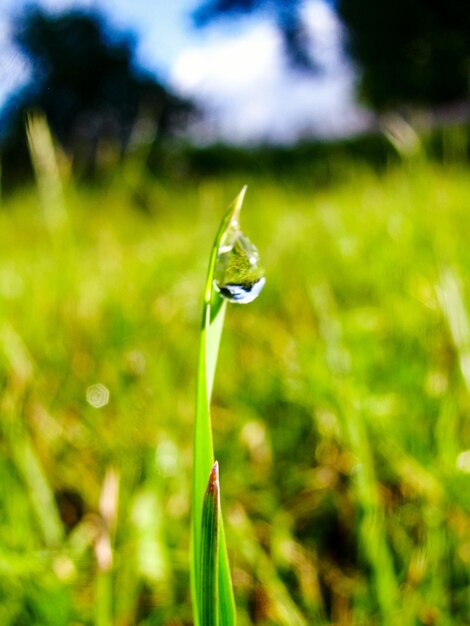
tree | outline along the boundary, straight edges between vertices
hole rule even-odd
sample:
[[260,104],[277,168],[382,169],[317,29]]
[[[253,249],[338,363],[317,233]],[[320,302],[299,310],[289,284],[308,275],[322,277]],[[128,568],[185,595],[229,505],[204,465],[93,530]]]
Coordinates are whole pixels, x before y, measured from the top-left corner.
[[361,71],[360,91],[366,101],[378,110],[407,105],[445,104],[470,98],[470,8],[466,0],[395,0],[387,2],[380,0],[370,0],[365,8],[364,0],[339,0],[338,10],[348,29],[348,49],[352,57],[358,64]]
[[24,140],[24,126],[25,112],[38,109],[44,113],[54,134],[65,148],[88,162],[93,161],[98,143],[104,139],[124,150],[137,120],[143,114],[157,120],[160,133],[167,134],[179,127],[191,108],[189,103],[172,94],[150,74],[136,68],[134,62],[134,41],[131,36],[109,32],[102,18],[97,13],[87,13],[77,10],[60,14],[50,14],[38,7],[29,7],[17,20],[15,31],[15,44],[32,68],[31,81],[11,98],[3,114],[4,147],[14,151]]
[[[347,30],[346,48],[359,69],[359,93],[364,101],[378,111],[410,105],[439,105],[470,98],[470,12],[468,0],[378,0],[335,0],[334,5]],[[205,0],[194,13],[196,23],[202,26],[222,16],[228,17],[255,11],[270,11],[276,20],[284,36],[286,47],[292,59],[304,59],[307,55],[301,15],[302,0]],[[307,68],[309,63],[299,63]]]

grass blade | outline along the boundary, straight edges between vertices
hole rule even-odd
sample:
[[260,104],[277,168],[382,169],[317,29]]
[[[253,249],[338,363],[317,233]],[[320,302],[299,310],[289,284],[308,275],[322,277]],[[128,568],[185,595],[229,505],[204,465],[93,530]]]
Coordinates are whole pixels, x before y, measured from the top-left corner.
[[[200,613],[199,600],[197,591],[200,587],[200,555],[202,510],[207,477],[211,471],[214,461],[210,411],[210,403],[218,353],[225,313],[226,303],[213,286],[217,255],[224,233],[233,219],[237,218],[242,206],[246,188],[244,187],[224,217],[217,233],[211,252],[205,290],[202,326],[201,330],[197,382],[195,427],[194,435],[193,482],[193,522],[192,545],[192,593],[194,617],[197,626]],[[219,590],[220,622],[221,626],[233,626],[236,621],[236,614],[222,518],[220,514],[219,529]]]
[[38,189],[46,223],[50,231],[54,232],[66,223],[67,219],[61,175],[56,151],[47,120],[43,114],[30,114],[27,119],[26,127],[29,151],[35,174]]
[[201,582],[200,595],[200,620],[201,626],[218,626],[219,621],[218,596],[218,553],[219,499],[218,465],[216,461],[211,472],[203,504],[201,527],[200,578]]

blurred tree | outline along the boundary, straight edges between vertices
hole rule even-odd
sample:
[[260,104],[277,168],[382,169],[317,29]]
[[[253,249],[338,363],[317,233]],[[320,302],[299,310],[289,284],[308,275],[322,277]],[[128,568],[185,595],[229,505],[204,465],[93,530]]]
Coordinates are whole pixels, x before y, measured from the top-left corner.
[[378,110],[388,109],[405,104],[417,105],[442,104],[468,99],[470,95],[470,6],[467,0],[394,0],[390,2],[371,0],[366,4],[361,0],[338,0],[338,10],[348,29],[348,50],[361,69],[360,91],[365,100]]
[[[377,110],[384,110],[407,105],[426,105],[443,104],[470,98],[470,9],[468,0],[395,0],[387,2],[380,0],[330,0],[347,28],[347,50],[360,69],[359,90],[363,100]],[[220,17],[260,11],[270,12],[278,23],[290,56],[299,66],[312,67],[307,53],[305,29],[302,24],[302,8],[305,0],[204,0],[194,12],[195,23],[202,26]]]
[[94,163],[99,142],[107,141],[121,151],[125,149],[137,120],[143,116],[157,121],[160,134],[168,134],[180,127],[191,108],[190,104],[173,95],[151,75],[137,68],[134,63],[134,41],[132,37],[111,32],[99,15],[76,10],[60,14],[50,14],[37,6],[29,7],[17,19],[14,42],[31,66],[31,78],[28,84],[13,96],[5,108],[2,116],[3,144],[6,150],[18,152],[18,145],[24,145],[24,128],[25,112],[37,109],[45,113],[52,130],[63,146],[74,154],[75,158],[86,164]]

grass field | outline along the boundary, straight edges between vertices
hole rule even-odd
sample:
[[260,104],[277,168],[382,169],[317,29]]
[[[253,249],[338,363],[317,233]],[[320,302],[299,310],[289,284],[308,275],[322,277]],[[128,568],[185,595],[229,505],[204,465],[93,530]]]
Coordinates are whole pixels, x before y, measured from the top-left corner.
[[243,218],[244,230],[262,254],[268,282],[259,298],[249,306],[229,305],[214,389],[213,416],[216,456],[220,465],[223,508],[240,625],[463,626],[470,623],[470,178],[466,167],[417,163],[399,166],[381,175],[352,166],[346,182],[318,190],[313,179],[292,181],[223,179],[177,184],[145,180],[145,211],[124,174],[100,188],[75,188],[70,181],[53,196],[44,187],[28,188],[3,202],[0,212],[0,625],[5,626],[181,626],[191,624],[189,564],[192,440],[198,335],[208,254],[221,216],[244,182],[249,184]]

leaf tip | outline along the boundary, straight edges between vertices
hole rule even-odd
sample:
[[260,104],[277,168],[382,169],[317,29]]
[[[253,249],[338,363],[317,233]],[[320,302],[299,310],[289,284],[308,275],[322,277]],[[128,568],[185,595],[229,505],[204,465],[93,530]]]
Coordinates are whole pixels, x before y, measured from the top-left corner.
[[232,219],[233,219],[237,220],[240,213],[243,205],[244,199],[247,189],[247,185],[245,184],[236,198],[233,204],[233,208]]
[[210,474],[208,486],[208,492],[218,493],[219,489],[219,468],[218,463],[219,462],[215,461]]

